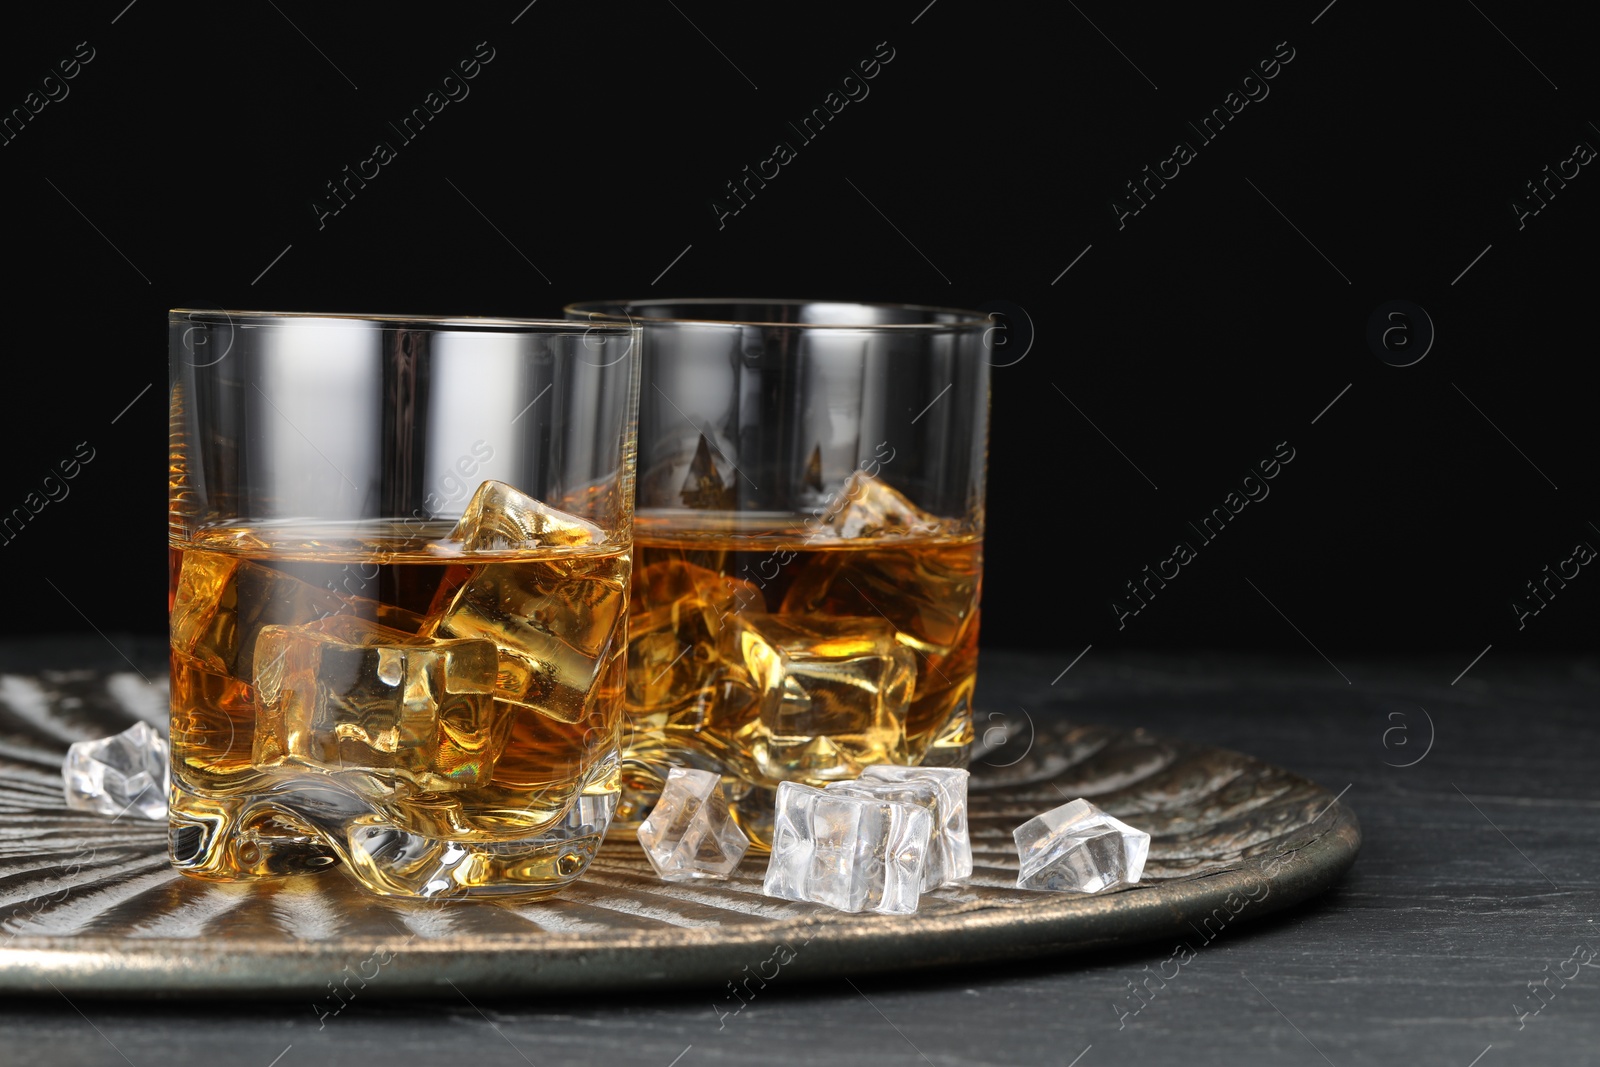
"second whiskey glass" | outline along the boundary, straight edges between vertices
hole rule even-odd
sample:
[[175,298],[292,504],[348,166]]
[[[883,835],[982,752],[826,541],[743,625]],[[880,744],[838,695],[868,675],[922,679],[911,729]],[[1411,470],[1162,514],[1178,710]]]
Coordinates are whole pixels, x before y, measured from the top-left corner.
[[568,317],[640,324],[643,336],[634,571],[630,591],[627,708],[620,821],[635,822],[647,814],[671,765],[690,766],[722,773],[735,816],[757,847],[769,846],[775,789],[782,780],[814,784],[854,778],[871,763],[965,766],[972,733],[981,580],[991,321],[980,312],[905,305],[773,300],[653,300],[574,304]]

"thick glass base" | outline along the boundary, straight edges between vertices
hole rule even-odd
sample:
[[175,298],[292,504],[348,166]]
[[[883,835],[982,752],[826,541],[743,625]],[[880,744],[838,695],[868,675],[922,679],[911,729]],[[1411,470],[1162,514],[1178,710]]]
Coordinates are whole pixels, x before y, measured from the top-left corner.
[[396,898],[528,900],[546,896],[575,881],[590,864],[608,829],[617,798],[615,792],[580,794],[561,816],[521,832],[504,824],[496,832],[444,837],[396,824],[358,797],[337,788],[313,785],[250,796],[209,797],[174,784],[169,796],[169,846],[174,867],[186,875],[217,881],[260,881],[321,872],[340,865],[369,892]]

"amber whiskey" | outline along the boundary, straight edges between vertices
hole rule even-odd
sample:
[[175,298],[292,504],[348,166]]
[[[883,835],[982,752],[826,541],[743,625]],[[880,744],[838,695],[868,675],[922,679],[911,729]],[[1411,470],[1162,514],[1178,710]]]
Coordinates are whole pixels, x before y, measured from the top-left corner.
[[934,530],[868,531],[869,536],[820,536],[795,517],[740,514],[737,528],[708,515],[643,513],[635,519],[635,568],[631,583],[622,819],[636,820],[646,815],[669,765],[677,764],[721,771],[736,817],[758,846],[766,843],[772,796],[780,780],[818,784],[857,777],[863,767],[876,763],[963,766],[972,736],[971,698],[975,682],[982,553],[979,536]]
[[550,537],[550,515],[539,513],[541,548],[497,548],[493,536],[462,540],[461,526],[239,527],[206,530],[171,550],[172,790],[169,804],[173,862],[189,875],[230,880],[283,876],[343,863],[371,889],[396,896],[537,895],[558,888],[586,866],[605,831],[616,799],[630,553],[577,532]]

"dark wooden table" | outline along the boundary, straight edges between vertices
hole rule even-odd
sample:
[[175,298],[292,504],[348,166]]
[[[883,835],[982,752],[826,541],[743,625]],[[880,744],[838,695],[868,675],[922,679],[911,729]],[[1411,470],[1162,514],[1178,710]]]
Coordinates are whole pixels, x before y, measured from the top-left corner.
[[[686,988],[679,995],[540,1000],[354,1001],[320,1023],[309,1001],[134,1003],[75,998],[11,999],[0,1008],[0,1062],[274,1065],[353,1063],[603,1064],[607,1067],[760,1063],[989,1064],[1417,1064],[1600,1063],[1600,804],[1600,662],[1485,659],[1454,683],[1460,662],[1340,662],[1345,679],[1325,662],[1212,657],[1116,658],[1092,652],[1062,675],[1071,657],[984,652],[979,727],[995,745],[984,759],[1005,763],[1028,743],[1029,721],[1052,716],[1154,730],[1248,752],[1342,790],[1361,818],[1366,843],[1354,869],[1336,889],[1312,903],[1262,922],[1232,926],[1178,967],[1170,944],[1137,945],[1097,956],[807,984],[775,980],[735,1016],[718,1019],[722,990]],[[130,665],[98,638],[0,647],[0,670]],[[134,665],[152,677],[163,669],[161,645],[112,636]]]

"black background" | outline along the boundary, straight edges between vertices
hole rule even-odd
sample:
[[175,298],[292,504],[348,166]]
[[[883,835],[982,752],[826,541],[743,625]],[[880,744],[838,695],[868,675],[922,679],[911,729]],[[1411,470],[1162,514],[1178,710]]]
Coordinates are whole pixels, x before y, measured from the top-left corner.
[[[570,299],[704,295],[884,300],[1004,308],[1010,350],[994,373],[984,643],[1054,650],[1207,647],[1343,655],[1437,653],[1466,665],[1478,652],[1593,650],[1598,577],[1586,568],[1519,629],[1512,599],[1583,540],[1600,547],[1594,441],[1593,245],[1600,181],[1588,165],[1520,229],[1510,201],[1582,141],[1600,147],[1591,29],[1573,10],[1490,4],[1070,5],[646,3],[322,6],[296,0],[230,5],[117,1],[8,14],[0,49],[0,109],[10,111],[85,40],[95,57],[0,153],[10,287],[2,509],[17,507],[84,440],[96,451],[63,500],[48,505],[0,549],[12,590],[11,633],[163,631],[166,309],[181,307],[555,316]],[[1365,339],[1372,311],[1401,298],[1426,308],[1438,335],[1423,361],[1388,366]],[[1202,546],[1188,528],[1285,440],[1296,458],[1214,543]],[[482,41],[495,57],[410,145],[385,125],[419,104]],[[894,57],[810,145],[788,131],[883,41]],[[1188,130],[1263,60],[1292,48],[1294,56],[1210,145]],[[1112,599],[1184,538],[1200,555],[1121,629]],[[1185,138],[1198,156],[1121,228],[1110,201]],[[785,139],[799,156],[721,228],[711,200]],[[384,138],[399,156],[321,228],[311,203]]]

